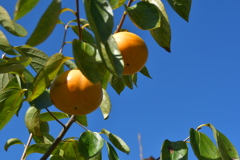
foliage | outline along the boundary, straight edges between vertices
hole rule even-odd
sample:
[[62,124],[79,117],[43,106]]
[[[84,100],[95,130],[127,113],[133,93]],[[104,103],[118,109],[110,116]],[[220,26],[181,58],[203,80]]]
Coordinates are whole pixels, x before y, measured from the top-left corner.
[[[0,32],[0,49],[3,53],[0,62],[0,129],[4,128],[14,115],[18,115],[23,102],[29,102],[29,107],[25,115],[25,124],[30,134],[29,139],[33,139],[36,143],[31,145],[26,143],[22,159],[26,159],[27,156],[32,153],[38,153],[43,154],[42,160],[48,158],[62,160],[71,159],[84,160],[82,159],[98,160],[102,160],[102,147],[107,146],[109,160],[116,160],[120,159],[115,149],[130,154],[130,149],[126,143],[118,136],[103,128],[100,132],[94,132],[87,129],[87,116],[73,116],[60,112],[50,112],[47,108],[52,105],[49,95],[49,87],[56,76],[63,71],[64,65],[70,69],[79,68],[86,77],[93,83],[101,82],[104,94],[102,103],[100,106],[104,119],[108,118],[112,107],[108,93],[106,90],[109,83],[119,95],[126,87],[133,89],[134,85],[137,86],[138,73],[128,76],[122,76],[124,63],[122,57],[115,41],[112,36],[114,27],[113,23],[114,19],[114,10],[123,7],[125,11],[115,33],[120,31],[126,15],[128,15],[134,25],[143,30],[149,31],[154,40],[169,53],[171,50],[171,30],[169,20],[163,4],[160,0],[153,0],[135,1],[131,0],[126,4],[126,0],[84,0],[83,4],[87,19],[79,18],[79,10],[75,11],[69,8],[63,8],[60,0],[53,0],[39,20],[36,27],[29,37],[26,43],[19,46],[13,46],[4,33],[8,32],[13,35],[20,37],[25,37],[29,34],[26,29],[15,21],[22,18],[32,10],[38,4],[39,0],[18,0],[15,7],[15,12],[12,20],[7,10],[0,6],[0,24],[5,30]],[[235,148],[225,135],[219,131],[211,124],[200,125],[196,130],[191,128],[189,134],[190,144],[196,157],[201,160],[240,159]],[[159,159],[168,160],[188,159],[188,149],[187,140],[174,142],[165,139],[162,147]],[[59,52],[51,56],[38,49],[36,46],[44,42],[50,36],[56,25],[64,25],[64,35],[63,43]],[[191,0],[166,0],[177,14],[188,22],[191,6]],[[65,36],[70,27],[77,37],[70,42],[72,46],[73,58],[64,56],[63,49],[66,43]],[[77,123],[86,130],[78,137],[62,138],[70,127],[72,123]],[[60,137],[55,138],[50,135],[48,121],[57,120],[63,127]],[[67,11],[71,12],[77,17],[65,24],[59,19],[60,15]],[[202,126],[207,126],[212,129],[216,145],[212,141],[207,135],[199,131]],[[24,144],[18,138],[10,138],[3,147],[7,151],[10,146],[17,144]],[[151,78],[146,66],[139,72],[147,77]],[[63,125],[60,120],[64,118],[69,118],[68,124]],[[107,136],[106,141],[102,136],[103,134]],[[35,73],[29,71],[30,66]],[[42,112],[45,108],[48,112]],[[76,0],[76,5],[78,5],[78,0]]]

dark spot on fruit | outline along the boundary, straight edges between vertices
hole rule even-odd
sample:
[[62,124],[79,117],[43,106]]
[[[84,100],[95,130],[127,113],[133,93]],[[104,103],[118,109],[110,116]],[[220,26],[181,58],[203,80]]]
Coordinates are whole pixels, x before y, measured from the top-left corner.
[[77,110],[77,107],[74,107],[75,110]]
[[125,65],[129,66],[131,64],[128,63]]

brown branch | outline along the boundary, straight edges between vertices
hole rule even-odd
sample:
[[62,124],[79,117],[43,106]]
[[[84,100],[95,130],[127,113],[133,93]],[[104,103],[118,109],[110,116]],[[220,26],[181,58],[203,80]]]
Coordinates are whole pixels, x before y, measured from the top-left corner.
[[33,134],[31,132],[28,139],[28,140],[26,144],[22,155],[21,160],[24,160],[26,156],[26,151],[31,142]]
[[41,158],[40,160],[46,160],[51,154],[57,146],[61,141],[64,136],[71,126],[75,121],[75,117],[77,116],[72,115],[69,120],[66,124],[65,126],[59,134],[58,136],[53,143],[46,152]]
[[50,115],[59,123],[61,123],[59,124],[63,126],[64,129],[65,127],[65,125],[60,121],[58,121],[60,120],[56,118],[51,112],[48,108],[45,108]]
[[[119,25],[118,25],[116,30],[115,33],[119,32],[121,30],[122,26],[127,14],[125,10],[120,21]],[[128,8],[130,6],[133,1],[134,0],[129,0],[127,6]]]
[[79,34],[78,35],[80,42],[82,39],[82,29],[80,25],[80,17],[79,6],[79,2],[80,1],[76,0],[76,11],[77,9],[75,16],[76,14],[77,19],[78,29]]

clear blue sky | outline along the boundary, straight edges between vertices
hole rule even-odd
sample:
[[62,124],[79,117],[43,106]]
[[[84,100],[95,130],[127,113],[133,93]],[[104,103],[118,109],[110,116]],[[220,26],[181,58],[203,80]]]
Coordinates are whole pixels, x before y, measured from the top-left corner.
[[[149,49],[149,58],[147,64],[150,73],[153,79],[147,78],[139,74],[138,88],[124,90],[121,95],[117,95],[110,86],[108,92],[110,96],[112,104],[112,111],[108,120],[103,120],[100,110],[98,110],[88,116],[89,130],[99,132],[103,127],[108,130],[124,139],[131,148],[131,153],[127,155],[118,151],[118,154],[121,160],[135,160],[139,159],[139,146],[137,136],[139,132],[142,136],[143,154],[145,158],[152,156],[159,157],[161,145],[166,138],[172,141],[182,140],[189,136],[189,128],[195,128],[199,125],[205,123],[211,123],[231,140],[237,149],[240,150],[240,115],[240,62],[240,41],[239,0],[225,1],[217,1],[213,0],[205,1],[193,0],[189,23],[180,18],[169,6],[165,0],[163,0],[169,17],[172,33],[171,53],[168,53],[160,47],[155,42],[148,31],[143,31],[135,27],[127,17],[123,27],[141,36],[146,42]],[[18,118],[14,117],[10,123],[0,132],[0,149],[1,159],[20,159],[23,149],[23,145],[15,145],[9,148],[8,152],[5,152],[3,148],[5,142],[10,138],[18,138],[26,143],[28,136],[28,131],[24,124],[24,114],[29,106],[25,103]],[[7,37],[13,46],[23,45],[35,27],[38,20],[50,1],[48,0],[41,0],[36,8],[17,22],[21,24],[28,30],[29,34],[26,38],[19,38],[6,33]],[[63,27],[58,25],[52,35],[45,43],[37,46],[42,50],[49,55],[55,54],[59,51],[63,35]],[[16,0],[10,0],[6,1],[2,0],[0,3],[12,16]],[[79,136],[84,130],[75,124],[67,134],[68,137]],[[55,136],[57,136],[62,127],[56,122],[51,122],[51,133]],[[60,18],[65,22],[69,21],[76,18],[70,13],[64,13]],[[63,0],[63,7],[68,7],[74,9],[75,0]],[[63,51],[66,56],[72,56],[71,45],[67,44]],[[123,9],[116,9],[115,16],[116,17],[115,26],[119,21]],[[66,40],[70,41],[76,37],[70,30]],[[38,159],[42,156],[38,154],[32,154],[27,159]],[[196,159],[191,149],[189,149],[189,160]],[[212,137],[210,129],[206,128],[200,130]],[[105,160],[107,152],[105,147],[103,153]],[[55,107],[48,108],[52,111],[56,111]],[[84,19],[84,13],[81,9],[81,15]]]

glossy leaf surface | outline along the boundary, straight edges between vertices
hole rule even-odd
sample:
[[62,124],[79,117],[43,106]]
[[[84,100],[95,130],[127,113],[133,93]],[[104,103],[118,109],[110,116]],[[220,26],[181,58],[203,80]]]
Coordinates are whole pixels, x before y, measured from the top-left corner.
[[52,32],[55,27],[56,23],[57,24],[60,12],[61,12],[61,1],[59,0],[53,0],[52,2],[42,16],[37,25],[35,29],[28,40],[27,40],[26,44],[27,44],[31,46],[35,46],[41,43],[47,39]]
[[48,112],[43,112],[45,113],[41,113],[40,116],[40,120],[45,122],[48,121],[53,121],[55,120],[54,116],[55,117],[58,119],[68,118],[70,116],[68,114],[61,112],[51,112],[51,114]]
[[4,150],[7,151],[10,146],[18,144],[23,144],[25,143],[21,142],[22,141],[16,138],[12,138],[8,140],[7,141],[4,146]]
[[109,0],[110,4],[112,8],[112,9],[116,9],[122,6],[126,1],[127,0]]
[[88,125],[87,116],[85,115],[79,115],[75,117],[75,120],[79,123],[87,127]]
[[212,124],[208,123],[210,124],[206,124],[212,129],[214,137],[217,143],[218,149],[223,160],[224,159],[240,159],[240,158],[236,149],[234,146],[226,136],[216,129],[215,128]]
[[[51,145],[52,144],[38,143],[36,144],[31,145],[27,148],[26,152],[26,156],[30,155],[28,154],[37,153],[44,154]],[[52,154],[53,155],[57,155],[59,154],[59,150],[57,149],[55,149]]]
[[25,115],[25,123],[30,133],[32,133],[32,134],[40,137],[41,136],[40,125],[40,118],[39,120],[40,114],[40,110],[32,106],[30,107],[29,107]]
[[96,47],[93,46],[89,44],[75,39],[73,42],[73,53],[75,61],[77,66],[85,76],[88,79],[93,83],[96,83],[100,81],[106,72],[107,71],[105,66],[102,62]]
[[118,157],[117,153],[114,148],[110,143],[106,142],[106,145],[107,147],[109,160],[119,160],[119,157]]
[[100,152],[103,146],[104,142],[101,136],[96,132],[86,131],[81,134],[81,135],[78,142],[78,148],[81,155],[86,159],[88,159],[94,157],[99,152]]
[[54,79],[62,65],[65,61],[71,59],[70,57],[65,57],[60,53],[56,53],[58,54],[55,54],[51,57],[48,60],[44,66],[37,75],[34,80],[34,81],[30,87],[30,88],[28,91],[28,101],[32,101],[33,100],[43,93],[47,87],[49,87],[53,79]]
[[167,0],[170,5],[175,11],[175,12],[185,20],[188,21],[191,7],[192,0]]
[[152,79],[152,77],[150,75],[148,70],[146,66],[144,66],[140,71],[140,73],[147,77]]
[[119,52],[117,44],[115,40],[111,35],[106,43],[104,43],[97,41],[97,44],[100,55],[103,61],[108,69],[112,74],[117,76],[120,77],[122,76],[122,73],[124,68],[124,64],[121,53]]
[[221,160],[221,158],[218,150],[214,143],[211,140],[207,135],[201,132],[193,130],[191,127],[190,132],[190,142],[193,150],[197,158],[201,160]]
[[100,108],[102,112],[104,120],[105,119],[107,119],[108,118],[112,107],[109,96],[106,90],[104,88],[103,90],[103,97],[102,101],[100,105]]
[[112,76],[111,79],[110,83],[111,85],[118,94],[119,94],[124,90],[125,86],[124,82],[122,78],[118,78],[117,76]]
[[10,33],[17,36],[24,37],[27,35],[27,32],[24,27],[23,27],[19,24],[11,20],[11,18],[6,10],[1,6],[0,7],[0,25],[1,25]]
[[162,2],[163,1],[157,0],[149,0],[149,2],[157,6],[157,7],[160,11],[161,19],[161,26],[152,30],[150,30],[150,32],[155,41],[163,48],[167,51],[170,52],[171,52],[170,46],[171,40],[171,31],[170,24],[168,18],[168,16],[165,10],[165,8]]
[[130,149],[126,143],[118,136],[114,134],[113,134],[107,130],[106,129],[102,129],[102,132],[107,136],[114,146],[120,150],[121,151],[128,154],[130,153]]
[[85,10],[87,18],[87,19],[94,34],[97,40],[103,42],[101,43],[106,43],[109,37],[112,33],[113,25],[113,14],[112,9],[109,3],[105,0],[85,0],[84,3]]
[[149,30],[160,27],[161,23],[161,15],[159,9],[153,4],[146,1],[143,1],[139,2],[130,7],[127,7],[125,4],[125,9],[132,22],[139,28],[145,30]]
[[36,6],[39,1],[40,0],[18,0],[15,7],[14,17],[14,21],[18,20],[19,19],[25,15],[29,12]]
[[186,143],[182,141],[173,142],[168,140],[165,140],[162,147],[161,154],[161,159],[164,160],[188,160],[188,149]]

